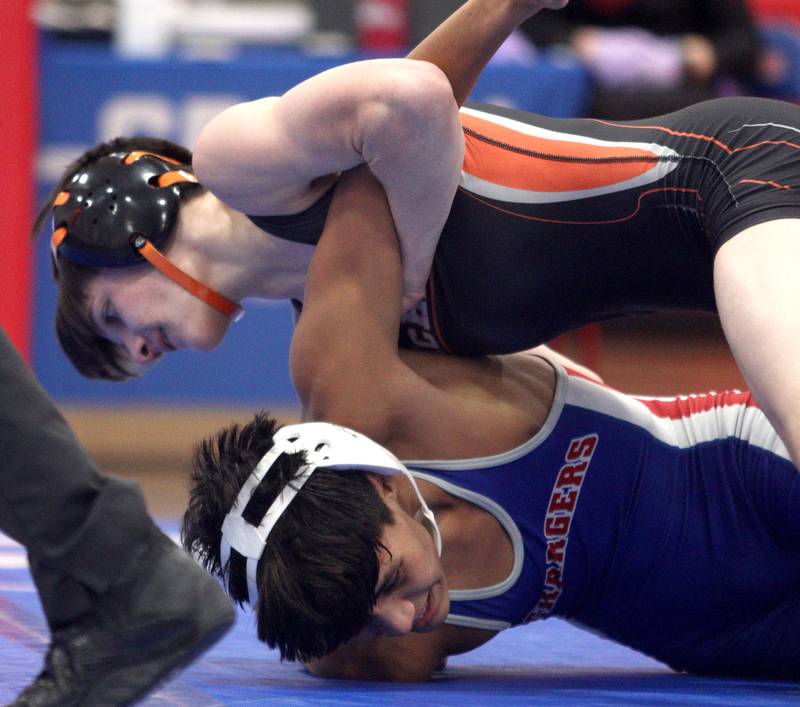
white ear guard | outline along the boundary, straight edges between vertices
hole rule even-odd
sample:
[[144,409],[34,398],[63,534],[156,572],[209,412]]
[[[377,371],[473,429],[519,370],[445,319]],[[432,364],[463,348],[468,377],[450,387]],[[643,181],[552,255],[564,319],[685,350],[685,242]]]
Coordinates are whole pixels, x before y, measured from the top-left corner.
[[[400,473],[408,478],[420,502],[420,508],[417,517],[426,527],[433,537],[437,551],[441,555],[441,536],[433,514],[425,502],[413,477],[401,462],[385,448],[353,430],[328,423],[314,422],[281,427],[274,436],[273,446],[264,456],[242,486],[232,507],[223,522],[220,550],[221,563],[223,567],[229,562],[231,547],[247,558],[248,603],[253,604],[259,595],[256,580],[258,562],[264,550],[269,534],[288,506],[311,475],[318,468],[362,470],[389,476]],[[290,454],[304,451],[307,462],[284,488],[266,512],[258,526],[251,525],[241,515],[253,493],[282,453]]]

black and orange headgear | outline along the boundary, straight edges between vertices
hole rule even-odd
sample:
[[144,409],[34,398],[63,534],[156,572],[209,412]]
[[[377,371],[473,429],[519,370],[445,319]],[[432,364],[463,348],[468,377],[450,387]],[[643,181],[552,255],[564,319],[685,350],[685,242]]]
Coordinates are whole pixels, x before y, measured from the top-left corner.
[[112,153],[99,158],[77,172],[63,191],[56,195],[53,205],[53,230],[51,246],[56,266],[59,256],[82,266],[102,268],[124,267],[148,262],[197,297],[224,314],[238,317],[242,310],[237,304],[199,282],[169,262],[161,252],[167,243],[176,223],[183,189],[197,182],[189,166],[167,157],[144,151]]

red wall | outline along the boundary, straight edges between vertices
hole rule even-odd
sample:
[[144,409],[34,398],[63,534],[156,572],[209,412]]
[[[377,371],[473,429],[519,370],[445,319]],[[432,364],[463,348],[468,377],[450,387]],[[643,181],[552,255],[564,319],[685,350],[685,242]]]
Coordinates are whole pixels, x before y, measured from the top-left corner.
[[770,20],[776,19],[790,21],[800,24],[800,0],[749,0],[750,7],[753,14],[759,21]]
[[29,233],[34,205],[34,162],[37,121],[35,111],[36,62],[35,35],[30,17],[32,0],[0,0],[0,94],[4,99],[0,114],[0,325],[27,359],[30,351],[31,321],[30,315],[31,297],[32,248]]

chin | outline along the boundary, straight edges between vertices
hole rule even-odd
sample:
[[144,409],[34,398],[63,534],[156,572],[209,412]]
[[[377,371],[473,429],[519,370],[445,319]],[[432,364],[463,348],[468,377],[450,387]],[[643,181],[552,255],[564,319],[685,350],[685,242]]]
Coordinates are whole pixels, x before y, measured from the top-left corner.
[[439,590],[435,594],[436,601],[438,602],[437,613],[430,625],[425,631],[431,631],[440,628],[444,623],[449,612],[449,594],[446,583],[443,579],[438,585]]
[[199,341],[197,346],[193,347],[198,350],[206,352],[209,352],[215,349],[220,344],[224,337],[224,334],[219,336],[213,337],[208,337],[203,339]]
[[445,592],[445,596],[440,606],[440,614],[437,618],[437,621],[435,623],[437,628],[444,624],[445,621],[449,612],[449,595]]
[[[189,348],[202,351],[210,351],[216,348],[223,340],[228,330],[230,323],[226,317],[221,321],[215,317],[211,322],[204,322],[202,326],[198,328],[198,334],[193,337]],[[222,317],[222,315],[217,316]]]

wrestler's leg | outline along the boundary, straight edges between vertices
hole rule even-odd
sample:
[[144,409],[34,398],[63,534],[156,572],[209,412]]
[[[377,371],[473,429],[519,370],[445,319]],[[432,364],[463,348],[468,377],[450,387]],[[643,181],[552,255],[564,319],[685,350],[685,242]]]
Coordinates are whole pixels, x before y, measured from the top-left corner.
[[751,226],[721,245],[714,262],[714,284],[717,304],[723,328],[736,360],[751,391],[784,442],[796,466],[800,467],[800,274],[796,269],[800,259],[800,219],[779,219]]
[[702,649],[710,655],[706,658],[701,659],[697,665],[690,665],[685,668],[690,672],[713,675],[774,680],[796,680],[800,672],[800,597],[790,596],[769,608],[760,620],[733,627],[724,633],[711,639]]

